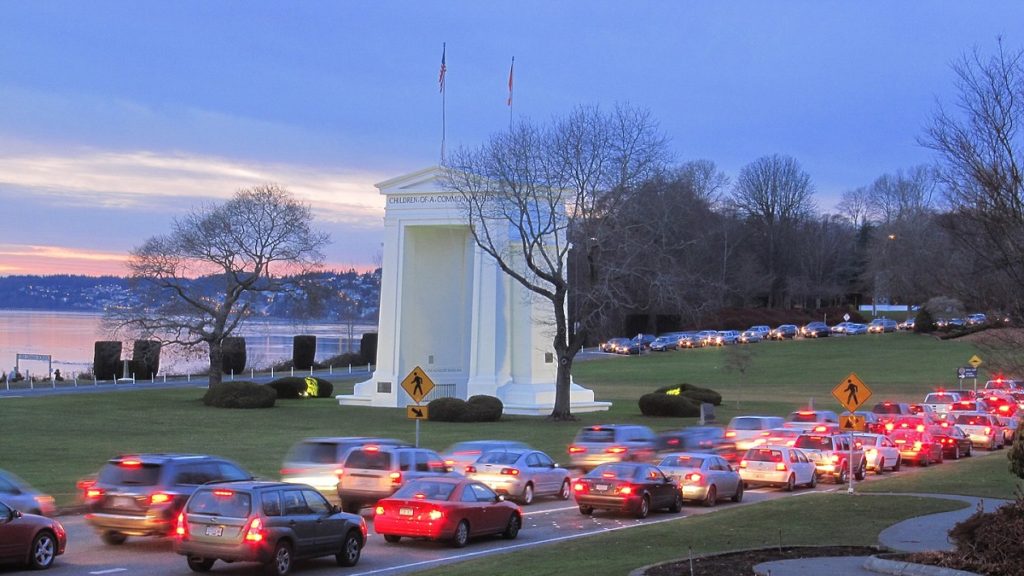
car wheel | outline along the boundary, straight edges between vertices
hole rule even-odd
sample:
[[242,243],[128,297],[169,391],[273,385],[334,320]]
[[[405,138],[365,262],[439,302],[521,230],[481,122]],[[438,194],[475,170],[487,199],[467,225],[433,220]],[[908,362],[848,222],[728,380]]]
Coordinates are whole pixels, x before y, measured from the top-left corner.
[[683,506],[683,499],[681,493],[677,492],[674,499],[673,503],[669,508],[669,512],[674,513],[681,513]]
[[794,491],[795,487],[795,475],[791,474],[788,478],[785,487],[785,491],[790,492]]
[[579,510],[582,515],[591,515],[593,512],[593,508],[589,506],[580,505]]
[[708,488],[706,496],[702,503],[706,507],[712,507],[716,505],[717,501],[717,488],[713,485]]
[[115,531],[104,531],[101,535],[101,539],[105,544],[112,545],[121,545],[127,540],[127,536],[125,534]]
[[528,505],[532,503],[534,499],[534,488],[532,483],[528,483],[525,487],[522,494],[520,498],[522,505]]
[[849,480],[849,474],[848,470],[845,465],[841,469],[838,475],[833,476],[834,480],[836,484],[847,484]]
[[457,548],[461,548],[467,545],[469,538],[469,525],[465,520],[461,520],[457,526],[452,541],[452,545]]
[[188,555],[187,560],[188,567],[193,571],[199,573],[204,573],[210,571],[216,559],[211,559]]
[[510,517],[505,530],[502,534],[503,538],[511,540],[516,538],[521,527],[521,520],[518,514],[513,513]]
[[863,481],[866,477],[866,464],[862,462],[858,469],[855,473],[855,479],[858,481]]
[[57,544],[54,535],[48,531],[42,531],[33,540],[31,547],[31,554],[29,560],[29,566],[36,570],[49,568],[53,564],[57,550]]
[[341,551],[336,555],[336,561],[339,566],[348,567],[356,566],[361,556],[362,542],[361,537],[356,530],[351,530],[346,535],[342,545]]
[[636,515],[637,518],[642,519],[646,518],[649,514],[650,510],[650,499],[648,495],[644,495],[641,500]]
[[571,495],[571,487],[570,483],[567,478],[562,484],[559,494],[559,498],[562,500],[566,500],[570,499]]
[[879,457],[878,461],[875,468],[876,475],[880,475],[884,474],[885,468],[885,463],[884,458]]
[[384,535],[385,542],[389,543],[394,544],[399,542],[401,540],[401,536],[395,535],[388,534]]
[[966,450],[965,455],[967,457],[971,457],[973,454],[973,445],[969,445]]
[[902,463],[902,458],[898,457],[896,462],[892,469],[893,471],[894,472],[898,472],[900,470]]
[[737,484],[736,491],[732,498],[733,502],[737,503],[741,502],[743,497],[744,487],[742,482]]
[[931,462],[930,461],[926,456],[925,458],[919,461],[920,466],[922,467],[926,467],[930,466]]
[[267,574],[271,576],[285,576],[290,573],[292,566],[292,549],[290,544],[285,541],[279,541],[276,545],[270,561],[265,566]]
[[955,460],[959,460],[961,456],[959,447],[958,445],[954,447],[954,450],[952,455],[952,459]]
[[817,475],[816,473],[812,473],[810,482],[808,484],[809,488],[813,489],[816,488],[818,479],[817,480]]

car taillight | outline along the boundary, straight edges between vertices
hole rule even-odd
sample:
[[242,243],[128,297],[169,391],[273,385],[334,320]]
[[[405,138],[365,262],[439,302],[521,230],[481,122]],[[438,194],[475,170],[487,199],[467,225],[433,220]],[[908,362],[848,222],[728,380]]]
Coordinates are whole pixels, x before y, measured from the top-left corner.
[[667,441],[667,445],[674,446],[679,445],[680,441],[676,438],[672,438]]
[[923,425],[919,425],[916,427],[916,431],[919,432],[924,432],[925,428]]
[[169,494],[161,492],[157,492],[150,495],[149,500],[149,504],[152,505],[163,504],[171,501],[173,497]]
[[430,520],[434,521],[441,520],[444,516],[444,512],[440,509],[435,508],[429,511],[427,516]]
[[891,422],[889,422],[885,424],[885,430],[888,431],[892,432],[894,428],[894,424]]
[[385,514],[385,507],[381,505],[377,505],[379,506],[376,506],[374,511],[376,516],[380,516]]
[[506,475],[517,476],[521,473],[518,469],[510,468],[503,468],[500,472],[501,475]]
[[832,455],[831,455],[830,459],[832,463],[838,463],[840,459],[840,458],[838,455],[834,454]]
[[685,480],[687,480],[691,482],[700,482],[703,478],[701,474],[697,473],[692,473],[686,476],[685,475]]
[[577,446],[569,446],[567,451],[571,454],[575,454],[587,452],[585,447]]
[[92,487],[85,490],[85,498],[88,500],[97,500],[103,497],[105,491],[101,488]]
[[620,494],[627,495],[631,494],[634,488],[630,485],[624,485],[617,488],[616,492]]
[[292,475],[298,473],[301,469],[291,468],[281,468],[279,471],[279,475],[283,477],[285,476]]
[[449,467],[453,467],[456,463],[455,461],[450,459],[446,459],[445,461],[444,459],[444,465]]
[[821,425],[814,427],[813,431],[816,432],[820,433],[825,432],[828,430],[827,426]]
[[732,438],[736,437],[736,432],[734,431],[728,431],[725,433],[725,437],[728,438]]
[[141,461],[134,459],[126,459],[119,462],[122,467],[132,468],[141,467]]
[[877,450],[875,449],[869,449],[866,454],[870,457],[874,457],[877,453]]
[[921,450],[923,445],[922,446],[922,442],[918,441],[915,441],[913,447],[913,451],[917,452]]
[[368,533],[368,527],[366,522],[364,518],[360,517],[360,529],[362,536],[363,542],[366,542],[367,537]]
[[786,463],[782,462],[777,462],[775,468],[778,471],[786,471],[787,467]]
[[183,539],[188,537],[188,529],[186,520],[184,512],[180,512],[177,517],[174,534],[177,538]]
[[393,485],[397,485],[402,483],[402,474],[399,472],[393,472],[388,475]]
[[340,478],[344,473],[344,469],[342,468],[338,468],[333,471],[333,472],[335,476]]
[[250,521],[245,530],[244,540],[248,542],[258,543],[264,540],[264,535],[262,523],[260,517],[255,517]]
[[588,484],[581,482],[577,482],[573,484],[573,489],[575,492],[584,493],[588,492]]
[[1009,412],[1009,406],[1007,405],[1002,405],[997,409],[1001,412]]
[[464,471],[465,474],[476,473],[477,471],[475,467],[476,466],[469,465],[465,466]]
[[610,447],[605,450],[606,453],[615,454],[621,454],[627,451],[627,447],[614,446],[616,447]]
[[989,435],[992,434],[992,428],[990,427],[985,427],[984,431],[985,435]]
[[740,461],[739,466],[741,468],[747,468],[747,461],[744,459]]

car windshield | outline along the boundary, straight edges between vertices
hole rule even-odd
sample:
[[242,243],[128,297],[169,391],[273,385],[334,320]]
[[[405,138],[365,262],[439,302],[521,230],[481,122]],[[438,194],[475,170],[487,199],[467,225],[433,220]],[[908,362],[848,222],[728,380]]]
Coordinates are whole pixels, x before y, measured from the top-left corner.
[[303,441],[292,447],[285,459],[288,462],[303,462],[317,464],[326,464],[335,463],[337,456],[337,444],[329,442],[317,442]]
[[345,465],[346,468],[381,470],[386,470],[391,468],[391,454],[387,452],[383,452],[376,450],[357,449],[351,452],[346,460]]
[[879,414],[897,414],[901,413],[900,406],[894,403],[880,403],[873,406],[872,412]]
[[633,466],[618,464],[604,464],[599,466],[587,474],[586,477],[595,478],[605,478],[632,479],[641,468]]
[[778,450],[762,449],[752,449],[747,452],[744,459],[749,461],[768,462],[783,462],[783,457],[782,452]]
[[249,493],[226,489],[215,489],[199,490],[189,499],[187,510],[190,514],[198,514],[231,518],[245,518],[250,514],[251,506],[251,498]]
[[695,457],[687,455],[683,455],[679,456],[669,456],[665,458],[660,462],[659,466],[677,467],[696,468],[700,468],[704,462],[704,458]]
[[515,463],[519,458],[519,453],[513,453],[496,451],[483,454],[477,461],[477,463],[486,464],[495,464],[510,465]]
[[762,420],[755,418],[744,418],[734,418],[730,423],[729,427],[735,430],[760,430],[762,427]]
[[833,441],[832,437],[826,436],[809,436],[805,435],[797,438],[794,444],[795,447],[800,448],[804,448],[820,450],[830,450],[833,446]]
[[426,480],[421,480],[407,484],[394,493],[393,498],[406,499],[423,499],[430,500],[447,501],[450,497],[455,488],[455,484],[448,482],[441,482]]
[[878,444],[878,438],[871,436],[858,436],[854,436],[855,440],[863,446],[874,446]]
[[602,428],[587,428],[580,431],[577,437],[577,441],[582,442],[596,442],[609,443],[614,442],[614,429]]
[[108,463],[101,470],[98,477],[100,483],[122,485],[153,486],[158,483],[162,466],[157,464],[134,464]]
[[956,400],[952,395],[946,394],[936,393],[938,394],[928,394],[925,399],[925,403],[932,404],[951,404]]

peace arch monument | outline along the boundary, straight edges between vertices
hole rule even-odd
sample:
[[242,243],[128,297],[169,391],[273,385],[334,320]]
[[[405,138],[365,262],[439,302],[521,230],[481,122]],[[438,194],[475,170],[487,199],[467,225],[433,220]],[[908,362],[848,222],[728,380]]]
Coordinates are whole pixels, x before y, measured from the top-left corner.
[[[550,301],[534,299],[526,289],[502,272],[494,260],[475,245],[459,193],[446,191],[441,184],[442,170],[436,166],[376,184],[386,199],[381,292],[376,369],[369,380],[356,384],[353,394],[336,396],[341,405],[400,407],[414,403],[399,384],[418,365],[436,385],[425,401],[444,396],[466,399],[474,395],[497,396],[503,403],[506,414],[549,415],[555,400],[556,366],[552,346],[553,316]],[[571,409],[574,413],[607,410],[611,403],[595,401],[593,391],[572,383],[570,398]]]

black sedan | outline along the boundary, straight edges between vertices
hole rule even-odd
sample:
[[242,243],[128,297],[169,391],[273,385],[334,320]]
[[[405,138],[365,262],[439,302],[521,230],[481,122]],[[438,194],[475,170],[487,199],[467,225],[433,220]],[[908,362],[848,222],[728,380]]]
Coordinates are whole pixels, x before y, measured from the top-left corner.
[[650,464],[621,462],[600,465],[583,477],[573,483],[573,492],[581,514],[587,515],[592,514],[595,509],[604,509],[634,514],[638,518],[646,518],[651,509],[667,508],[671,513],[679,513],[683,506],[682,494],[676,481],[668,477],[656,466]]
[[942,444],[943,458],[958,459],[962,456],[971,456],[973,452],[973,445],[970,436],[957,426],[944,423],[947,425],[934,425],[928,427],[928,431],[934,439]]

